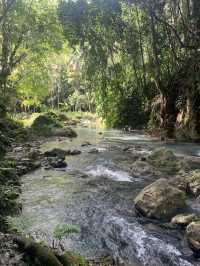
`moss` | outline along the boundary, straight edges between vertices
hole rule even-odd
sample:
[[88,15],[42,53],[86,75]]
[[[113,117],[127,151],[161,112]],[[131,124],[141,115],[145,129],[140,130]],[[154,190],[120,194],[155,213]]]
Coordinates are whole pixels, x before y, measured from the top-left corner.
[[39,265],[44,266],[63,266],[61,262],[58,259],[50,248],[46,247],[39,243],[34,242],[32,239],[25,238],[21,237],[16,237],[15,239],[14,237],[14,242],[18,245],[20,250],[24,252],[26,256],[28,256],[33,262],[38,261]]
[[63,265],[64,266],[87,266],[89,265],[87,260],[85,258],[78,254],[73,252],[67,251],[69,252],[66,252],[62,255],[56,255],[59,260]]
[[185,168],[186,170],[187,166],[183,161],[182,161],[178,159],[172,151],[165,148],[161,148],[156,150],[148,157],[147,161],[154,167],[159,170],[168,174],[175,174],[179,171]]
[[61,123],[57,120],[57,116],[53,113],[51,111],[50,113],[42,114],[37,117],[34,121],[31,127],[31,129],[35,134],[43,136],[48,136],[52,135],[53,132],[55,128],[60,128],[62,127]]
[[19,249],[25,253],[25,255],[29,257],[33,262],[37,261],[39,265],[44,266],[87,266],[89,265],[85,258],[84,258],[78,254],[71,252],[67,252],[61,255],[58,254],[51,249],[45,246],[40,243],[35,242],[31,239],[20,237],[14,237],[14,242],[18,245]]

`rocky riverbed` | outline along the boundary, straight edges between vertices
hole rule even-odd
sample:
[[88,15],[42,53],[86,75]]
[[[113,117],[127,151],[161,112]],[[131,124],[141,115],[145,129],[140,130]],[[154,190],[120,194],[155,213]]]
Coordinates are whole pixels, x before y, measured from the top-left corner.
[[[63,157],[66,165],[62,167],[55,167],[48,163],[48,159],[41,159],[42,167],[35,171],[26,175],[22,179],[22,192],[21,199],[23,203],[22,214],[23,219],[28,220],[30,225],[28,231],[37,238],[45,240],[51,244],[53,240],[53,231],[58,224],[73,224],[80,228],[80,234],[71,235],[64,240],[63,244],[67,250],[75,250],[91,260],[108,256],[114,258],[116,264],[129,265],[165,266],[169,265],[182,266],[199,265],[198,259],[194,257],[190,241],[187,241],[186,232],[193,243],[189,229],[184,229],[187,224],[181,225],[181,221],[186,218],[182,216],[171,221],[176,214],[182,213],[199,215],[198,200],[191,193],[192,182],[196,185],[196,179],[192,178],[197,173],[200,166],[198,157],[193,155],[198,155],[198,145],[194,146],[194,150],[186,144],[180,145],[170,143],[165,145],[176,153],[177,155],[165,149],[160,149],[164,144],[143,135],[122,133],[118,131],[106,131],[100,134],[97,129],[77,128],[78,138],[71,140],[64,137],[62,139],[54,138],[41,146],[40,152],[51,158],[59,158],[63,163]],[[146,208],[155,209],[154,214],[147,215],[148,211],[142,211],[134,200],[141,194],[143,190],[158,179],[162,180],[161,188],[163,184],[162,200],[154,197],[151,205],[149,199]],[[53,154],[58,148],[64,150],[64,155]],[[160,207],[164,212],[159,212],[159,217],[155,214]],[[187,181],[185,177],[191,177],[191,182]],[[189,222],[197,222],[193,218]],[[160,154],[153,153],[153,149]],[[169,187],[165,186],[165,181]],[[178,201],[179,205],[175,206]]]

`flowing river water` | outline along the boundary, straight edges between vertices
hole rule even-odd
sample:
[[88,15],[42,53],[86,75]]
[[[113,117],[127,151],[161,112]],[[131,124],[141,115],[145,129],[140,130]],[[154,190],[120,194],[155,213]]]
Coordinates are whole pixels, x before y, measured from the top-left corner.
[[[71,235],[64,241],[65,248],[76,251],[89,258],[96,258],[108,255],[114,257],[117,261],[126,265],[143,266],[185,266],[200,265],[193,258],[191,252],[186,243],[183,232],[167,224],[163,224],[137,216],[134,207],[133,200],[139,191],[154,180],[153,177],[139,177],[131,174],[130,168],[133,161],[134,153],[123,151],[127,146],[141,145],[140,153],[147,154],[157,147],[163,145],[159,141],[137,133],[128,134],[117,130],[108,130],[99,135],[99,129],[91,128],[77,128],[78,137],[74,139],[51,140],[40,147],[42,151],[50,150],[55,147],[65,149],[78,149],[82,151],[81,155],[65,157],[68,164],[67,169],[47,170],[41,168],[24,176],[22,180],[23,185],[21,199],[23,203],[22,219],[26,221],[28,229],[32,234],[51,243],[55,227],[59,224],[72,224],[80,227],[80,233]],[[166,145],[178,154],[200,156],[200,145],[188,144],[171,144]],[[89,141],[93,145],[84,147],[80,145],[85,141]],[[88,153],[93,147],[98,149],[99,153]]]

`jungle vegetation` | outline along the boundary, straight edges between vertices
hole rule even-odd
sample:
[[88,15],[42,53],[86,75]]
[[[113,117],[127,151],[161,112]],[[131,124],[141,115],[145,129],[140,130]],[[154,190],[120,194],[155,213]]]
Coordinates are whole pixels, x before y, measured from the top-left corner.
[[9,113],[32,112],[41,112],[49,108],[61,109],[67,111],[81,110],[95,112],[104,119],[109,126],[120,127],[127,125],[133,128],[148,127],[152,132],[182,139],[198,140],[200,135],[200,7],[199,0],[72,0],[0,0],[0,86],[1,100]]

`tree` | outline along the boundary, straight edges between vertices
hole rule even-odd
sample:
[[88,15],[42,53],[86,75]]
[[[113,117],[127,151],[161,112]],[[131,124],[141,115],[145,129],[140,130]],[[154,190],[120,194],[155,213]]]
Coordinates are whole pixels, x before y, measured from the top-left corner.
[[9,78],[15,69],[32,53],[36,53],[44,56],[44,54],[53,49],[58,51],[62,46],[62,31],[57,19],[56,9],[56,5],[47,0],[36,1],[28,0],[18,0],[14,1],[8,0],[4,0],[2,3],[2,21],[0,31],[1,40],[0,41],[1,49],[0,54],[1,58],[0,67],[0,91],[5,97],[9,86]]

